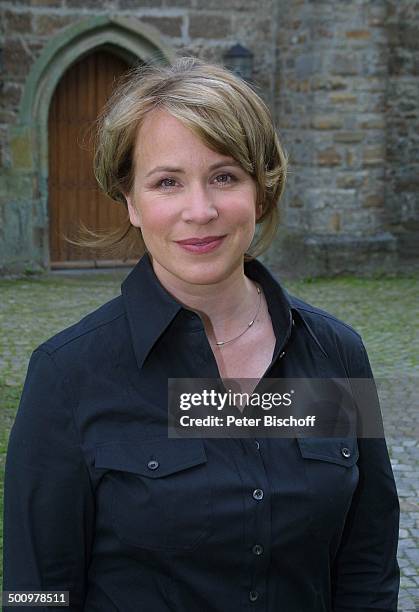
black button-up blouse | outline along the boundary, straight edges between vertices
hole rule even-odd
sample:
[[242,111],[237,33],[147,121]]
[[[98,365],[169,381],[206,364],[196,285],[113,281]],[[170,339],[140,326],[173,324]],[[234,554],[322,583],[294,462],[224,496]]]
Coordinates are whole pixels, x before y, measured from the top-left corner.
[[[4,590],[70,590],[70,610],[92,612],[396,612],[399,574],[396,558],[399,506],[385,439],[264,438],[174,439],[167,436],[167,379],[181,377],[218,378],[219,372],[199,315],[185,308],[161,286],[146,254],[122,283],[122,294],[37,348],[31,358],[23,394],[9,442],[5,479],[4,542]],[[363,342],[353,329],[326,313],[288,295],[260,262],[254,260],[245,264],[245,273],[263,286],[276,337],[273,359],[264,377],[345,377],[368,378],[372,376]]]

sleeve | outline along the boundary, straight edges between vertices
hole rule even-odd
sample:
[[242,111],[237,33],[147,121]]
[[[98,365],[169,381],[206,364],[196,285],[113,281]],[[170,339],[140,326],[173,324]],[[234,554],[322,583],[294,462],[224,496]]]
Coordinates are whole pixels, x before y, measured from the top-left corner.
[[[397,604],[399,585],[399,569],[396,556],[397,552],[399,521],[399,503],[393,474],[386,444],[385,438],[358,438],[359,452],[359,483],[346,519],[342,540],[332,568],[332,590],[333,612],[397,612]],[[359,378],[373,378],[368,358],[364,347],[361,342],[351,374]]]
[[[78,611],[83,609],[94,519],[94,500],[88,471],[80,446],[72,412],[72,395],[66,378],[60,374],[51,356],[40,348],[32,354],[18,411],[10,434],[5,469],[3,591],[32,590],[69,590],[71,611]],[[38,611],[56,609],[52,607],[29,606],[25,608]],[[5,610],[13,609],[8,605]]]

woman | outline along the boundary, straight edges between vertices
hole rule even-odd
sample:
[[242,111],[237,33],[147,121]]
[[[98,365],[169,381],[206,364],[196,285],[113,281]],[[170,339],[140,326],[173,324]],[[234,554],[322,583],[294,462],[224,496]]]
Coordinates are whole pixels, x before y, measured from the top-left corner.
[[[398,502],[385,439],[294,438],[168,438],[168,378],[238,378],[264,380],[271,378],[372,378],[367,356],[358,333],[330,315],[288,295],[255,256],[267,247],[276,232],[278,200],[284,188],[286,161],[266,106],[249,86],[223,68],[182,57],[173,66],[138,69],[112,99],[100,126],[95,168],[104,192],[127,205],[131,233],[144,244],[145,254],[122,284],[122,294],[41,345],[33,354],[8,449],[5,500],[5,590],[39,589],[70,591],[70,610],[215,612],[253,610],[297,612],[396,611],[399,572],[397,564]],[[128,231],[124,227],[107,241],[116,241]]]

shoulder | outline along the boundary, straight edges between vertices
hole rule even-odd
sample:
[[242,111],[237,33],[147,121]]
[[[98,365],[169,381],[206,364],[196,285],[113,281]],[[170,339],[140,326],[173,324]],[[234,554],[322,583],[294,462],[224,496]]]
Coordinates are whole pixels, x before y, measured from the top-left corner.
[[[131,355],[129,331],[122,296],[118,296],[86,315],[79,321],[57,333],[33,349],[29,362],[22,395],[22,405],[33,413],[35,409],[43,416],[50,410],[50,415],[69,414],[64,408],[76,405],[83,393],[102,385],[111,378],[111,374],[117,370],[120,353]],[[59,405],[64,410],[56,410]]]
[[353,327],[326,311],[310,304],[299,298],[291,294],[282,284],[276,273],[268,268],[258,260],[253,260],[247,263],[248,268],[252,273],[254,278],[262,280],[266,285],[279,299],[278,306],[289,311],[290,308],[295,318],[303,322],[317,338],[320,341],[326,344],[339,341],[345,344],[358,346],[362,344],[361,336]]
[[361,334],[355,328],[328,312],[320,308],[314,306],[292,295],[288,294],[292,308],[299,313],[302,318],[313,326],[313,329],[323,336],[335,336],[339,337],[344,341],[356,343],[362,342]]
[[312,338],[323,352],[325,356],[343,365],[347,373],[354,377],[370,376],[370,367],[365,347],[360,333],[350,325],[328,312],[312,305],[294,296],[289,295],[290,304],[293,311]]
[[352,327],[332,314],[301,299],[289,293],[280,281],[276,274],[267,268],[260,262],[253,260],[247,264],[254,277],[263,281],[278,298],[277,306],[283,311],[291,311],[296,331],[303,333],[304,341],[301,346],[310,339],[315,343],[325,357],[330,358],[332,362],[343,364],[347,372],[353,372],[358,371],[358,365],[364,371],[367,360],[365,348],[360,333]]
[[102,354],[105,349],[104,343],[109,344],[109,340],[122,341],[127,338],[128,330],[122,296],[117,296],[85,316],[81,320],[57,333],[41,344],[34,350],[46,353],[54,360],[65,361],[67,358],[86,361]]

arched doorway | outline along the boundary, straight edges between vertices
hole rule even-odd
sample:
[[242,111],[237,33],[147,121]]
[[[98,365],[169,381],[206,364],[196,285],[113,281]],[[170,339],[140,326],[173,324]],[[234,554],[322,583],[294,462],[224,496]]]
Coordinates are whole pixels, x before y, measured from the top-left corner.
[[94,249],[76,246],[65,240],[65,236],[76,237],[80,221],[92,230],[104,230],[114,228],[121,224],[127,215],[125,207],[120,204],[113,203],[100,192],[93,173],[93,145],[92,140],[94,123],[119,78],[129,67],[125,60],[106,49],[101,48],[92,52],[70,66],[59,81],[51,101],[48,120],[49,152],[49,236],[51,267],[93,267],[105,264],[108,257]]
[[[49,138],[48,121],[52,98],[61,80],[78,61],[99,50],[108,51],[124,59],[127,66],[141,62],[145,63],[170,64],[176,57],[175,50],[166,45],[157,29],[132,16],[101,15],[79,20],[58,32],[45,46],[32,66],[26,80],[20,105],[18,122],[10,128],[10,142],[14,153],[12,177],[26,186],[31,186],[31,193],[25,193],[17,201],[14,193],[11,203],[22,211],[22,221],[19,225],[17,238],[21,251],[16,270],[26,266],[32,269],[49,269],[52,258],[50,251],[50,208],[49,183],[54,184],[55,179],[49,180],[50,164],[57,163],[56,153],[49,154]],[[63,260],[59,266],[71,265],[71,260]],[[108,202],[111,208],[118,205]],[[91,259],[89,265],[97,265]]]

